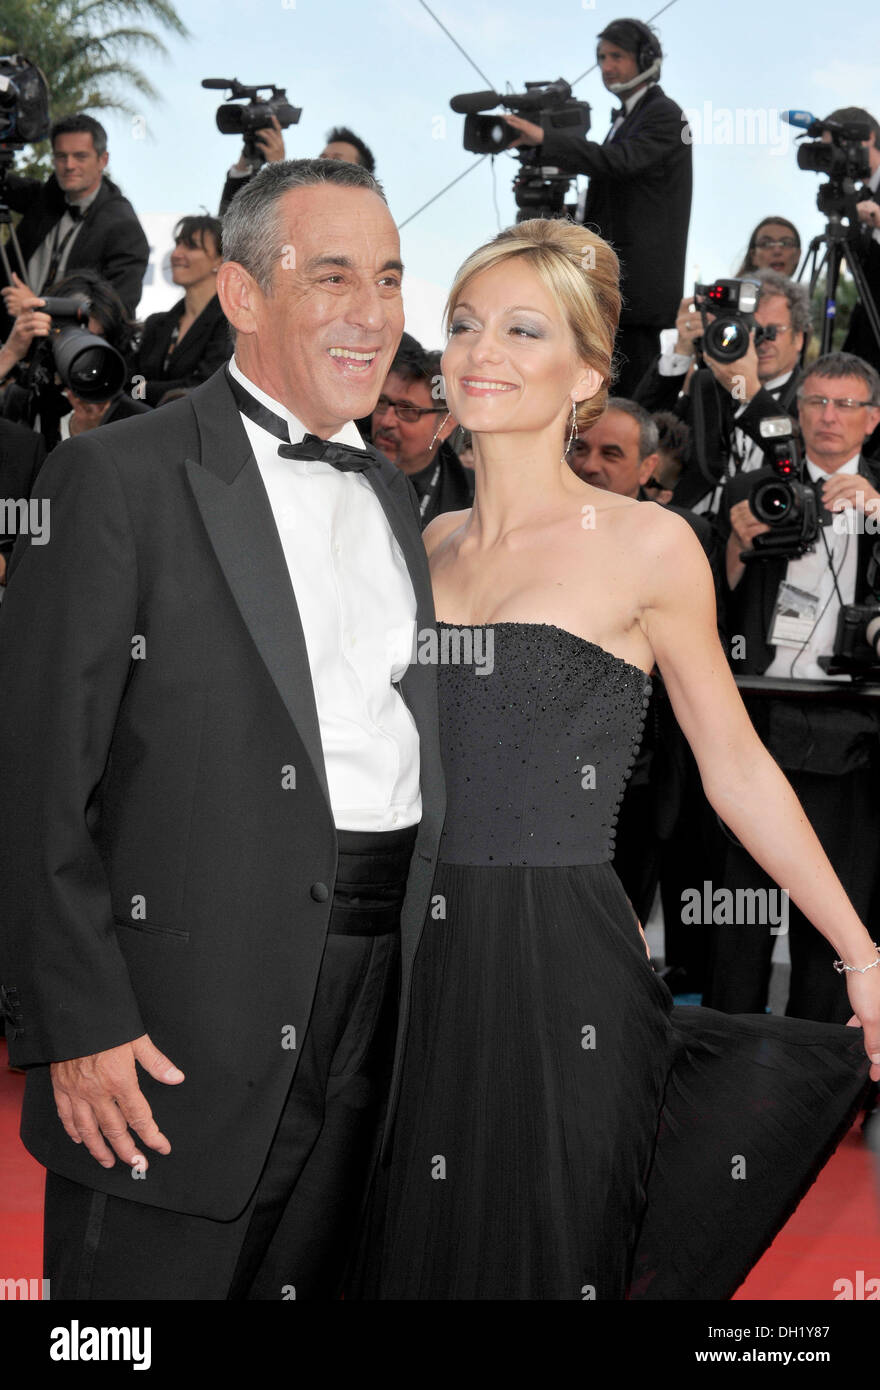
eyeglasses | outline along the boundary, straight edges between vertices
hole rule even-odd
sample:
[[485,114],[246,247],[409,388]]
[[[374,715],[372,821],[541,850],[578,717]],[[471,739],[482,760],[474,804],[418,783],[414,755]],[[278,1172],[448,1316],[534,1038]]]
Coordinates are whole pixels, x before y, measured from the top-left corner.
[[792,249],[796,248],[800,249],[800,242],[793,237],[789,236],[776,239],[765,237],[759,238],[754,244],[754,248],[763,250],[770,249]]
[[374,413],[384,414],[389,408],[393,410],[398,420],[405,422],[414,422],[420,419],[424,414],[445,413],[447,409],[446,405],[437,407],[420,407],[406,403],[394,401],[384,395],[380,395],[377,401]]
[[874,403],[870,400],[862,401],[851,398],[831,398],[819,395],[804,395],[800,397],[801,405],[814,409],[824,409],[830,402],[837,410],[848,412],[867,407]]

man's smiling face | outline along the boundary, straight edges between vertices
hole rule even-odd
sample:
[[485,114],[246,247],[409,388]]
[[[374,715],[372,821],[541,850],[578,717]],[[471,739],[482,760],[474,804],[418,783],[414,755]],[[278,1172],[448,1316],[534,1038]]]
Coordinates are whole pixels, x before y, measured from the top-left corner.
[[282,254],[273,269],[271,293],[266,295],[248,274],[232,262],[222,266],[220,284],[231,289],[221,293],[221,300],[237,330],[236,359],[247,376],[323,438],[336,433],[346,421],[371,414],[402,335],[404,320],[401,286],[402,268],[397,229],[384,201],[372,190],[340,186],[328,182],[295,189],[281,196],[276,208],[284,233]]

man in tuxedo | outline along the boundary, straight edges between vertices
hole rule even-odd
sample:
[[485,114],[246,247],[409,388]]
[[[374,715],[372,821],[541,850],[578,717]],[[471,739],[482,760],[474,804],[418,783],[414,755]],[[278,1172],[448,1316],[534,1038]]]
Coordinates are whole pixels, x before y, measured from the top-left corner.
[[372,417],[371,437],[376,446],[407,475],[416,492],[423,527],[441,513],[470,508],[473,502],[474,472],[464,467],[448,441],[457,425],[447,408],[438,352],[427,352],[418,344],[413,348],[401,347],[396,355]]
[[768,268],[750,273],[761,285],[754,314],[756,324],[768,333],[756,347],[754,333],[745,356],[725,364],[703,353],[706,370],[687,376],[694,364],[694,341],[702,334],[702,320],[691,295],[682,299],[676,321],[678,335],[673,350],[658,357],[638,387],[637,400],[650,411],[673,409],[691,426],[691,457],[676,486],[674,501],[699,513],[717,514],[722,502],[722,485],[712,483],[697,463],[695,453],[700,450],[711,469],[719,478],[753,470],[763,465],[761,421],[784,414],[797,418],[797,392],[801,379],[800,359],[812,326],[808,287]]
[[633,18],[610,22],[599,36],[597,58],[605,87],[622,99],[604,143],[583,139],[579,134],[549,129],[513,115],[504,117],[520,134],[514,144],[541,145],[541,164],[590,175],[583,219],[611,243],[621,259],[624,302],[616,346],[622,361],[616,388],[623,397],[630,397],[658,351],[659,331],[672,320],[682,292],[692,192],[692,154],[688,128],[682,111],[658,85],[662,55],[659,40],[649,27]]
[[51,543],[16,547],[0,621],[0,757],[5,795],[16,809],[0,840],[0,966],[11,1062],[28,1070],[21,1137],[47,1171],[45,1268],[55,1298],[316,1299],[337,1297],[381,1132],[400,1008],[402,1037],[412,962],[428,901],[445,802],[438,746],[435,671],[411,660],[414,632],[434,622],[430,583],[414,500],[404,474],[364,444],[351,422],[372,410],[403,330],[399,238],[379,184],[362,167],[321,159],[266,165],[228,211],[217,291],[236,336],[235,358],[183,401],[61,444],[41,471],[35,495],[51,500]]
[[[880,767],[880,715],[875,704],[854,694],[847,674],[829,678],[817,658],[832,654],[841,604],[877,604],[877,583],[869,570],[880,524],[880,466],[861,455],[862,443],[880,421],[880,378],[873,368],[851,354],[833,353],[817,359],[798,386],[807,480],[820,485],[824,516],[816,545],[802,557],[743,561],[741,555],[767,527],[752,512],[739,478],[730,482],[727,510],[727,624],[735,673],[772,676],[778,681],[824,681],[841,696],[819,700],[792,689],[789,697],[747,696],[750,714],[760,735],[790,780],[857,912],[870,925],[871,904],[880,882],[876,849],[880,832],[877,778]],[[728,1012],[762,1012],[765,1006],[773,940],[767,926],[740,924],[703,927],[709,934],[709,962],[704,1004]],[[788,1014],[844,1024],[851,1015],[843,977],[832,970],[834,951],[792,903],[788,903],[791,980]],[[730,844],[722,874],[725,889],[772,888],[773,884],[739,845]]]
[[96,119],[80,113],[54,123],[50,135],[55,171],[46,182],[11,174],[7,177],[7,200],[12,210],[23,214],[17,233],[26,271],[25,282],[13,271],[13,284],[2,291],[7,313],[3,334],[4,338],[19,307],[19,298],[38,293],[71,270],[93,269],[112,285],[132,317],[139,302],[150,246],[131,205],[104,172],[108,159],[106,131]]

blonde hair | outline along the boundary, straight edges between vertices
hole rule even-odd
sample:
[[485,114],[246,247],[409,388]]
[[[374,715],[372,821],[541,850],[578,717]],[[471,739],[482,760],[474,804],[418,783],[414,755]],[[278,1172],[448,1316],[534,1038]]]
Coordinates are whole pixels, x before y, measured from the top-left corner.
[[577,404],[576,417],[578,428],[589,428],[604,412],[614,371],[613,350],[621,305],[618,258],[609,244],[596,234],[569,220],[535,218],[508,227],[468,257],[457,272],[444,309],[443,323],[447,333],[451,316],[467,284],[478,274],[513,257],[522,257],[532,266],[559,306],[572,333],[578,358],[601,375],[603,384],[594,396]]

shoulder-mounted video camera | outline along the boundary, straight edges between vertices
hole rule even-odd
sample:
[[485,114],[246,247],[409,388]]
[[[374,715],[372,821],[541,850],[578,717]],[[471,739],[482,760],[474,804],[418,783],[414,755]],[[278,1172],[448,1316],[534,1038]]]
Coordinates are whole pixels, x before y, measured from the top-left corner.
[[13,149],[37,142],[47,137],[50,129],[49,108],[49,89],[41,70],[21,54],[0,56],[0,148]]

